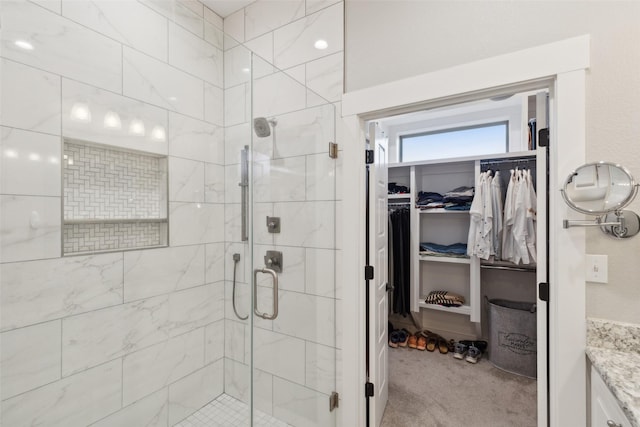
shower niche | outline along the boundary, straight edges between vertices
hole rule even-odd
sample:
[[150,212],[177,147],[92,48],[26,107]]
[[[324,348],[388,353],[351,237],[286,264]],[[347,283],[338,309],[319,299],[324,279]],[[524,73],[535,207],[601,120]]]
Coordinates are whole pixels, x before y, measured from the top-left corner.
[[63,219],[62,248],[64,256],[168,246],[168,193],[167,157],[105,145],[75,140],[65,140],[63,158]]

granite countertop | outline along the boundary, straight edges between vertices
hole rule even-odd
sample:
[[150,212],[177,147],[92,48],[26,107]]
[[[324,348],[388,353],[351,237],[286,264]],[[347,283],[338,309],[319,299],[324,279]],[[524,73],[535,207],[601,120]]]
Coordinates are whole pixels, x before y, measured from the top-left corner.
[[634,427],[640,427],[640,325],[622,323],[599,319],[587,319],[587,345],[586,353],[594,367],[601,376],[606,384],[618,401],[626,416]]

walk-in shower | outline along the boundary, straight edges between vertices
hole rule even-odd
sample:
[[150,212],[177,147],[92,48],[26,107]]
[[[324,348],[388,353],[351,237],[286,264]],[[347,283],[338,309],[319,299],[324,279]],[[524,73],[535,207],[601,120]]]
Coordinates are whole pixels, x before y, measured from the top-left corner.
[[[0,292],[2,355],[0,424],[8,426],[43,425],[50,427],[173,425],[279,425],[334,427],[337,412],[329,409],[329,398],[336,389],[336,208],[336,160],[327,156],[327,141],[335,141],[335,105],[314,94],[310,88],[226,36],[200,2],[178,0],[131,2],[65,2],[62,13],[48,2],[2,2],[2,102],[16,107],[2,117],[2,238]],[[96,177],[75,208],[82,216],[65,225],[64,208],[77,187],[63,187],[64,166],[82,166]],[[102,232],[73,234],[108,250],[64,248],[65,229],[94,229],[99,221]],[[234,417],[211,416],[199,424],[184,421],[211,402],[222,412],[238,412]],[[299,54],[295,47],[286,69],[324,58],[328,52]],[[274,263],[263,257],[270,251],[283,253],[284,268],[273,277]],[[305,15],[342,17],[341,3]],[[96,196],[117,201],[119,210],[106,211]],[[271,233],[268,218],[281,218],[280,233]],[[68,159],[70,144],[87,155]],[[128,247],[110,245],[122,236],[132,242]],[[70,114],[81,103],[89,114]],[[131,175],[146,185],[127,185]],[[307,21],[300,16],[278,27]],[[313,17],[311,31],[325,25]],[[99,16],[109,16],[109,26],[102,25]],[[260,7],[271,8],[276,3],[264,1]],[[334,33],[341,24],[326,25]]]

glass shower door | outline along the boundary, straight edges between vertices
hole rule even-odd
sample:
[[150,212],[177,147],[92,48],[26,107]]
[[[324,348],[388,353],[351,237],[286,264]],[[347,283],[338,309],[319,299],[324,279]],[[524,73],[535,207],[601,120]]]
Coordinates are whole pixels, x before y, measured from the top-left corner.
[[251,60],[251,135],[249,181],[250,228],[248,232],[251,269],[249,276],[252,291],[250,349],[252,412],[253,425],[267,425],[263,422],[270,416],[283,425],[331,427],[336,423],[336,412],[330,408],[330,400],[336,388],[336,221],[336,159],[329,156],[329,143],[335,141],[335,107],[311,91],[302,83],[252,53]]

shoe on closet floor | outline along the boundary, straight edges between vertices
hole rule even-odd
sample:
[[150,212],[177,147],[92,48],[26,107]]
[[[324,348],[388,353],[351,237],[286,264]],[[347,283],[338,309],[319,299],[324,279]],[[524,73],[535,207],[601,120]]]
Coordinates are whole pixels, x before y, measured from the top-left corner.
[[418,337],[417,335],[410,335],[408,339],[408,347],[412,349],[417,349]]
[[389,322],[388,323],[388,328],[389,346],[393,348],[397,348],[398,346],[399,339],[400,337],[399,330],[394,329],[393,325]]
[[[416,350],[417,349],[423,351],[426,349],[428,349],[428,339],[423,336],[417,336]],[[434,350],[430,350],[428,351],[432,351]]]
[[476,364],[481,358],[483,353],[486,351],[487,343],[486,341],[475,341],[469,346],[465,361]]
[[404,329],[402,329],[396,332],[398,332],[398,343],[397,343],[399,347],[407,347],[409,338],[411,335],[408,330]]
[[464,340],[456,343],[455,342],[454,349],[454,355],[453,353],[454,358],[461,360],[463,360],[465,357],[471,344],[471,341]]

